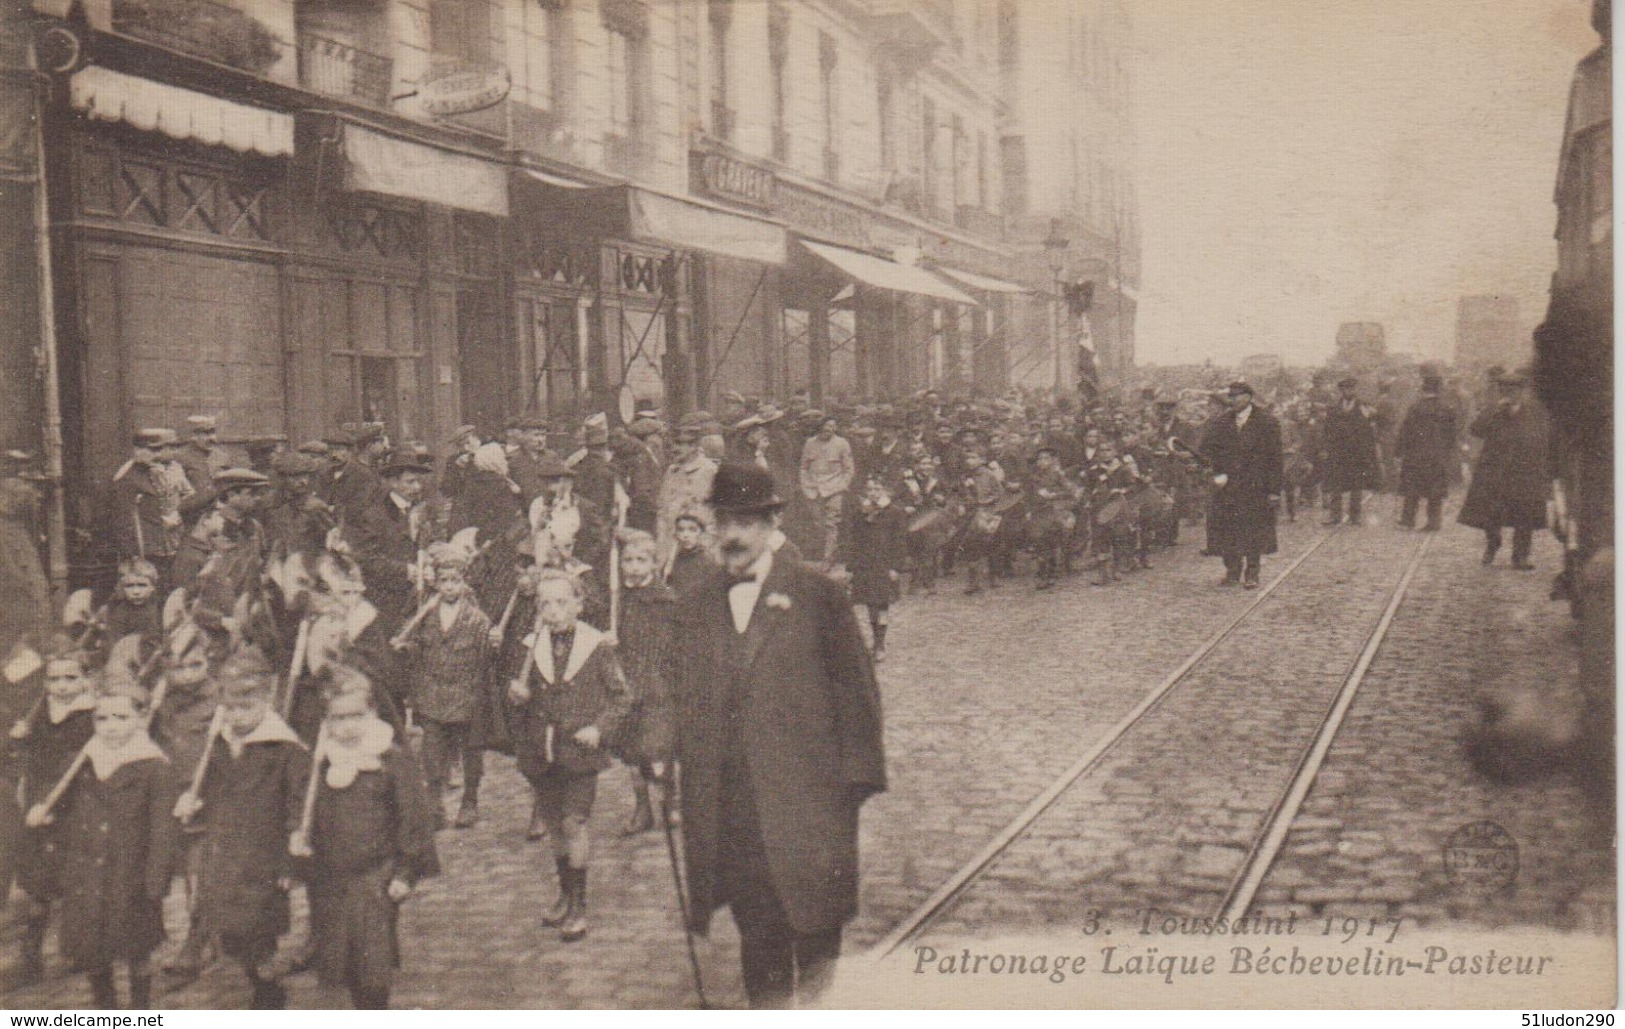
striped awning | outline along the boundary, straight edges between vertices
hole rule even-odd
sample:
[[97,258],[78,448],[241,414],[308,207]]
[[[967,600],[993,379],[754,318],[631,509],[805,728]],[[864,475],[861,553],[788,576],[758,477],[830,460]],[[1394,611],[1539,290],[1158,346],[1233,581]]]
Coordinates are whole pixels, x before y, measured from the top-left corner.
[[159,132],[172,138],[268,156],[289,156],[294,151],[294,120],[290,114],[255,107],[114,71],[100,66],[88,66],[73,74],[70,83],[71,106],[94,120],[123,123],[141,130]]
[[841,247],[801,240],[801,245],[849,278],[865,285],[897,292],[911,293],[972,306],[979,306],[976,300],[924,269]]

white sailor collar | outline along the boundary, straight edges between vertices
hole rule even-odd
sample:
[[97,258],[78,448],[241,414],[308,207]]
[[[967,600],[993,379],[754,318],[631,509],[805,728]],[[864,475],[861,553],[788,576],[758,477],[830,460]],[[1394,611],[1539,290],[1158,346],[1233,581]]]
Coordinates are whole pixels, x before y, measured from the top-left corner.
[[[584,622],[577,621],[573,628],[574,636],[570,655],[563,676],[563,681],[569,681],[578,673],[604,639],[606,634]],[[551,685],[559,681],[555,670],[550,630],[544,628],[536,634],[532,644],[535,667],[544,680]]]
[[144,731],[137,731],[123,747],[114,749],[94,735],[84,748],[87,756],[98,779],[104,782],[125,765],[149,758],[157,758],[167,763],[169,759]]

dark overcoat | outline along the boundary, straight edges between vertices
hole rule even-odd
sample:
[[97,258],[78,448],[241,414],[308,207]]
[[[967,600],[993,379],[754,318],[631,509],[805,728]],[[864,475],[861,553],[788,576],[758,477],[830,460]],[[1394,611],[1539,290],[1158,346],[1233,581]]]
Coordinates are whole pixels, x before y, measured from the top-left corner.
[[1347,411],[1339,401],[1328,406],[1322,433],[1323,483],[1325,489],[1332,492],[1378,489],[1381,481],[1381,467],[1378,453],[1375,428],[1366,408],[1357,401]]
[[860,513],[842,529],[847,537],[844,542],[847,566],[851,574],[849,586],[851,603],[874,607],[888,606],[897,600],[898,586],[891,573],[900,571],[907,561],[907,516],[896,503],[867,514]]
[[715,910],[729,901],[722,891],[724,810],[729,793],[744,786],[724,772],[730,764],[748,763],[750,795],[758,820],[771,882],[795,932],[808,933],[837,929],[856,913],[858,893],[858,813],[864,799],[886,787],[880,695],[846,591],[834,580],[781,556],[773,561],[745,634],[736,633],[729,608],[729,578],[720,568],[681,601],[678,628],[679,755],[685,853],[693,928],[705,930]]
[[1468,493],[1458,517],[1462,524],[1482,529],[1546,527],[1546,507],[1551,481],[1548,445],[1548,423],[1544,410],[1532,401],[1525,401],[1517,410],[1499,406],[1484,411],[1474,422],[1469,431],[1483,442]]
[[410,568],[419,558],[419,540],[413,537],[410,514],[400,510],[386,489],[365,506],[348,514],[347,532],[366,585],[368,600],[378,609],[379,617],[387,632],[393,634],[412,614],[418,604],[417,591],[411,577]]
[[432,828],[430,800],[425,794],[420,767],[397,743],[382,754],[379,769],[360,772],[348,786],[333,789],[324,776],[317,789],[311,838],[314,853],[307,879],[312,913],[311,926],[318,980],[326,985],[354,984],[386,992],[399,959],[396,904],[387,895],[388,882],[397,877],[413,884],[440,871]]
[[1227,474],[1227,484],[1212,493],[1207,522],[1208,551],[1218,555],[1245,556],[1277,552],[1276,515],[1269,496],[1281,493],[1283,478],[1283,457],[1280,427],[1275,418],[1254,406],[1245,426],[1237,430],[1236,413],[1230,410],[1210,420],[1200,448],[1212,474]]
[[676,714],[672,683],[675,656],[673,639],[676,593],[665,585],[652,585],[622,590],[617,653],[632,696],[632,714],[613,746],[616,755],[634,766],[671,762],[676,754]]
[[441,723],[466,724],[475,719],[479,703],[479,694],[486,681],[490,647],[488,638],[491,622],[470,593],[459,605],[449,630],[442,627],[439,609],[432,610],[418,625],[410,639],[412,649],[409,702],[416,715]]
[[[194,823],[203,829],[203,855],[197,898],[204,923],[220,935],[227,956],[263,962],[275,952],[278,937],[289,929],[289,902],[278,880],[293,873],[288,847],[289,834],[298,827],[311,756],[281,721],[269,715],[261,727],[250,734],[239,756],[233,758],[230,746],[218,736],[213,740],[201,792],[203,806]],[[192,769],[183,765],[182,772],[189,775]]]
[[1403,495],[1433,498],[1442,498],[1448,490],[1452,465],[1456,462],[1458,429],[1456,411],[1436,396],[1424,396],[1414,404],[1403,420],[1398,433],[1395,452],[1401,463],[1400,490]]
[[[93,703],[72,709],[58,722],[53,723],[43,705],[29,722],[29,734],[14,744],[15,752],[7,759],[12,771],[22,777],[20,793],[23,812],[41,802],[66,771],[93,732]],[[19,821],[16,828],[19,851],[17,858],[17,882],[31,898],[44,899],[59,895],[61,885],[55,871],[61,853],[58,845],[59,825],[50,825],[35,829],[25,829]],[[13,780],[9,774],[5,780],[10,801]]]
[[168,761],[155,755],[121,765],[103,782],[88,761],[78,772],[55,813],[60,860],[58,874],[64,898],[60,940],[61,952],[73,969],[85,971],[106,967],[115,960],[145,959],[164,938],[161,904],[168,893],[178,847],[178,824],[172,815],[180,785]]

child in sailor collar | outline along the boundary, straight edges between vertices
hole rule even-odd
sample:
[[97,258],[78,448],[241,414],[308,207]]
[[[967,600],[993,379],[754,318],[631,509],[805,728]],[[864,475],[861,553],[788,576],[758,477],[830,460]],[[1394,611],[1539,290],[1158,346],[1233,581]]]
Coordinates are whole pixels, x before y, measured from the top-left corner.
[[[93,681],[87,676],[83,653],[65,650],[45,661],[45,694],[34,710],[13,727],[6,782],[15,783],[18,776],[25,809],[40,803],[65,772],[93,734],[95,701]],[[61,898],[63,884],[57,874],[59,832],[54,825],[23,830],[17,857],[17,881],[28,899],[20,953],[21,983],[40,983],[44,975],[43,944],[53,900]]]
[[396,729],[377,715],[375,689],[360,673],[340,668],[332,674],[323,729],[311,772],[318,777],[309,831],[302,825],[289,836],[289,854],[311,860],[306,880],[310,895],[316,971],[322,985],[346,988],[356,1009],[386,1008],[399,958],[397,930],[398,905],[410,896],[420,879],[439,873],[429,807],[418,766],[399,741]]
[[550,568],[540,574],[537,589],[538,630],[531,645],[528,674],[509,683],[509,698],[520,711],[515,743],[518,766],[536,792],[538,809],[552,843],[560,888],[558,900],[542,921],[547,926],[558,926],[566,943],[581,939],[587,932],[585,899],[589,853],[588,827],[599,774],[611,764],[602,744],[617,733],[630,712],[631,695],[611,641],[580,618],[584,600],[578,578]]
[[[292,870],[285,840],[298,825],[309,762],[304,745],[272,707],[276,683],[275,674],[256,648],[244,648],[221,668],[220,715],[196,760],[204,762],[198,790],[183,793],[174,810],[181,823],[200,829],[196,925],[204,926],[219,939],[222,952],[240,964],[252,990],[251,1008],[282,1009],[286,994],[267,967],[289,925],[288,880]],[[181,766],[182,774],[195,775],[195,766]]]
[[84,748],[85,757],[54,809],[39,803],[30,808],[26,823],[32,828],[55,826],[59,858],[57,867],[64,898],[60,950],[73,968],[87,974],[96,1008],[116,1008],[114,962],[123,962],[129,969],[129,1007],[140,1009],[151,1007],[150,955],[164,936],[161,905],[169,889],[176,849],[176,823],[172,815],[178,791],[174,770],[144,728],[148,701],[145,689],[121,673],[105,683],[96,703],[94,734]]

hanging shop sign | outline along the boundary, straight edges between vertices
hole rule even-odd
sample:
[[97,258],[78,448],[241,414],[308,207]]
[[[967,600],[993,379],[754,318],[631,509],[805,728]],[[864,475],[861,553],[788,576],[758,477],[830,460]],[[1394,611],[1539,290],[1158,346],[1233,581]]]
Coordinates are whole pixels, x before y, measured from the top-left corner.
[[462,65],[452,67],[421,82],[418,88],[420,102],[425,112],[434,116],[452,116],[470,113],[494,106],[506,98],[511,88],[511,74],[505,65],[478,67]]

